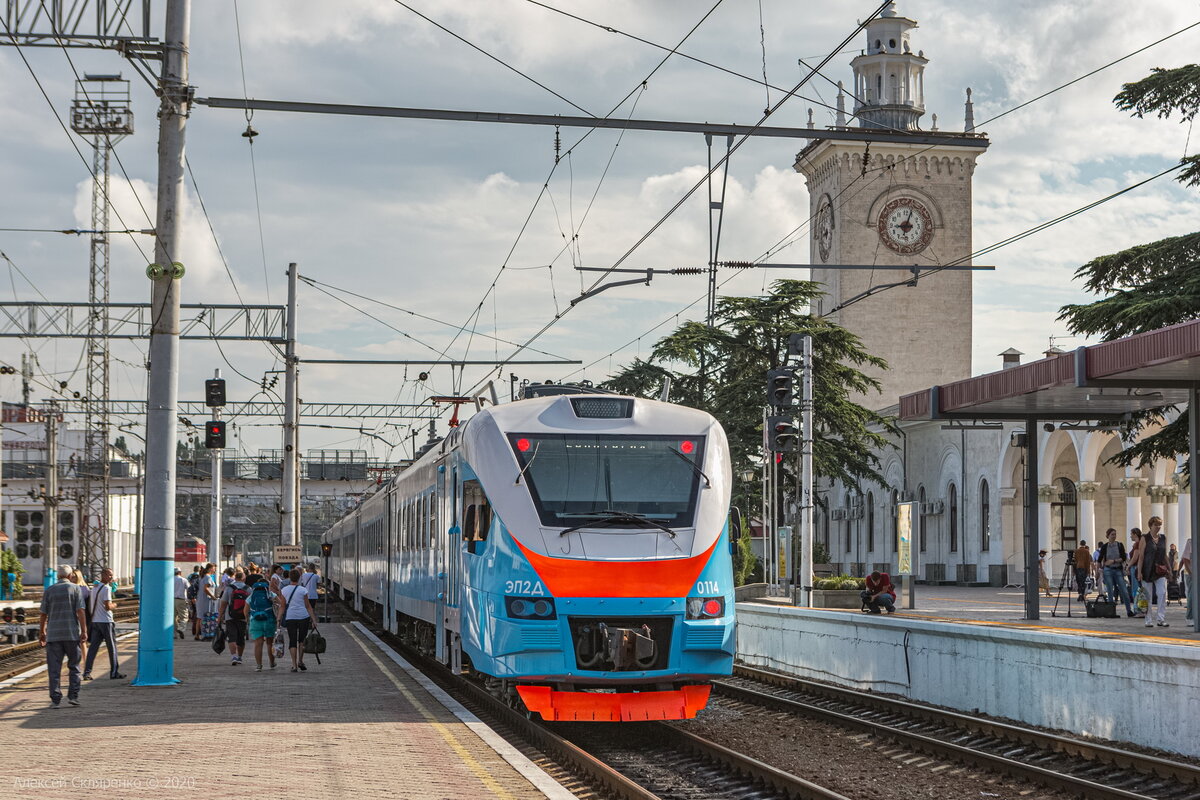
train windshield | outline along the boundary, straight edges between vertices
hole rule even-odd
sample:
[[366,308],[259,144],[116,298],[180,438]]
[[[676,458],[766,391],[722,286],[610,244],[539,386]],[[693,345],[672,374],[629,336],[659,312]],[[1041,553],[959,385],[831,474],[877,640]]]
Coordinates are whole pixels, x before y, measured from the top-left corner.
[[705,437],[554,434],[510,434],[509,438],[520,466],[520,481],[527,484],[544,526],[573,527],[590,518],[605,519],[604,526],[639,527],[632,514],[672,528],[692,526],[700,483],[706,480],[701,470]]

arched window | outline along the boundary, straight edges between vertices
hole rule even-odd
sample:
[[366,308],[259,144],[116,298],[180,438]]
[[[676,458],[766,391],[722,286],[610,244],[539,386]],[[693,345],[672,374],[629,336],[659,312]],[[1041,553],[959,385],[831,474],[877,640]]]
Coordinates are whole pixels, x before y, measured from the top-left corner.
[[980,485],[980,551],[986,551],[990,550],[990,501],[988,480],[982,479]]
[[[844,525],[844,548],[846,553],[852,553],[852,531],[853,527],[852,514],[848,513],[843,521]],[[847,511],[852,511],[857,504],[857,499],[855,495],[851,494],[847,494],[845,500]]]
[[1052,534],[1052,548],[1073,550],[1078,546],[1078,533],[1076,487],[1073,481],[1067,478],[1063,477],[1055,481],[1059,499],[1051,504]]
[[900,86],[898,78],[894,73],[889,76],[889,83],[890,95],[888,99],[888,102],[895,104],[902,102],[902,98],[900,92]]
[[918,544],[920,552],[925,552],[927,545],[927,539],[926,535],[927,531],[926,498],[926,493],[924,487],[920,486],[918,492]]
[[892,549],[893,553],[898,553],[899,537],[898,514],[898,505],[900,501],[900,495],[897,490],[893,490],[891,496],[891,507]]
[[866,499],[865,517],[867,532],[867,552],[874,552],[875,548],[875,518],[874,497],[873,492],[868,492]]
[[877,77],[876,84],[876,102],[883,103],[883,79],[881,74],[876,76]]
[[956,485],[952,481],[948,488],[948,502],[950,545],[950,552],[958,552],[958,535],[959,531],[958,526],[959,519],[958,514],[958,494]]

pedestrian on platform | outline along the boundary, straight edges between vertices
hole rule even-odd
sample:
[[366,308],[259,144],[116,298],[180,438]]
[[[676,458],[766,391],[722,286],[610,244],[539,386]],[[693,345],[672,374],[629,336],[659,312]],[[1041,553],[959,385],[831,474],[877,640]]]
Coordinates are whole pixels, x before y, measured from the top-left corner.
[[196,565],[193,572],[188,578],[188,587],[186,592],[186,596],[188,603],[189,620],[193,636],[199,639],[200,631],[200,620],[197,614],[197,598],[200,587],[201,569],[200,565]]
[[173,580],[174,598],[174,628],[180,639],[185,639],[185,627],[189,618],[188,582],[182,575],[181,569],[175,567]]
[[[80,587],[86,608],[89,600],[91,589],[88,585],[81,570],[75,568],[71,573],[70,582]],[[82,645],[82,651],[80,665],[84,663],[83,659],[86,659],[88,650],[87,639],[90,638],[91,630],[91,623],[90,618],[87,618],[85,613],[85,639]]]
[[253,583],[247,584],[250,591],[247,603],[249,620],[248,625],[249,638],[254,644],[256,671],[262,672],[263,667],[262,659],[264,644],[267,651],[271,670],[277,668],[273,643],[277,628],[276,621],[280,613],[280,596],[271,590],[269,582],[262,574],[255,574]]
[[89,649],[84,668],[83,680],[87,681],[92,679],[91,673],[101,642],[107,648],[110,665],[110,679],[121,679],[127,677],[119,671],[119,660],[115,635],[115,620],[112,612],[117,607],[111,585],[114,575],[112,569],[105,567],[101,573],[101,582],[93,588],[90,598],[91,633],[89,640]]
[[1080,601],[1085,601],[1087,592],[1087,578],[1091,571],[1092,559],[1091,551],[1088,549],[1086,541],[1081,541],[1074,554],[1075,561],[1074,568],[1074,573]]
[[270,589],[277,594],[281,593],[283,588],[287,582],[287,577],[284,573],[282,566],[279,564],[273,564],[271,568],[270,580]]
[[1170,543],[1167,556],[1169,571],[1169,578],[1170,582],[1178,581],[1179,571],[1179,562],[1180,564],[1179,552],[1175,543]]
[[64,656],[68,661],[69,678],[67,701],[72,706],[80,705],[79,696],[81,685],[80,666],[83,646],[86,638],[86,617],[85,604],[81,587],[69,580],[73,569],[68,565],[60,565],[57,570],[57,583],[44,592],[40,607],[39,644],[46,649],[47,669],[51,710],[59,708],[62,697],[60,685],[62,663]]
[[317,629],[317,621],[305,588],[301,583],[301,569],[293,568],[289,574],[290,584],[284,587],[282,593],[284,609],[280,616],[280,621],[286,628],[288,635],[290,652],[292,660],[292,672],[305,671],[303,643],[308,634],[311,625],[312,631]]
[[226,639],[231,655],[231,665],[241,665],[247,630],[246,604],[249,597],[249,591],[244,581],[245,573],[239,568],[234,574],[232,579],[226,586],[221,596],[218,615],[226,630]]
[[1168,627],[1165,618],[1165,613],[1167,598],[1167,578],[1169,571],[1167,560],[1167,541],[1161,533],[1162,519],[1156,515],[1149,519],[1149,528],[1142,540],[1142,547],[1139,553],[1139,573],[1149,602],[1156,601],[1156,616],[1148,603],[1145,619],[1145,627],[1152,627],[1155,623],[1152,617],[1157,616],[1157,626]]
[[1048,554],[1046,550],[1043,549],[1038,552],[1038,573],[1039,589],[1043,592],[1046,597],[1053,597],[1050,588],[1049,579],[1046,573],[1045,566],[1046,558]]
[[895,613],[896,590],[891,581],[889,573],[874,571],[864,580],[865,589],[861,593],[862,600],[868,607],[869,613],[876,614],[882,613],[880,606],[886,607],[888,614]]
[[1123,543],[1117,542],[1117,532],[1115,528],[1109,528],[1106,532],[1106,543],[1101,546],[1099,560],[1103,570],[1103,583],[1106,594],[1110,602],[1117,603],[1118,596],[1126,608],[1128,618],[1134,617],[1130,594],[1124,576],[1127,558]]
[[197,615],[200,622],[199,632],[195,639],[199,640],[209,638],[215,635],[217,620],[216,608],[219,597],[216,591],[216,565],[210,562],[205,567],[201,574],[196,600]]
[[235,572],[234,567],[227,567],[223,572],[220,578],[219,586],[217,594],[219,596],[224,593],[225,586],[232,580]]
[[302,577],[302,582],[306,588],[310,603],[315,609],[318,599],[318,590],[320,579],[315,562],[310,562],[307,566],[307,571]]
[[1139,527],[1132,527],[1130,533],[1132,543],[1128,552],[1128,569],[1130,584],[1130,593],[1135,609],[1135,617],[1145,616],[1140,609],[1138,599],[1142,591],[1138,570],[1138,564],[1142,544],[1143,534]]

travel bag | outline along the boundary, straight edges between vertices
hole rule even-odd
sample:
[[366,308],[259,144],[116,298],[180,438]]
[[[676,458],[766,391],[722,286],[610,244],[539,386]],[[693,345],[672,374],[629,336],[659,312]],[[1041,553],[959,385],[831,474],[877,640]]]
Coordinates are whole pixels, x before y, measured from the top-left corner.
[[1116,618],[1118,615],[1116,609],[1116,602],[1098,599],[1086,602],[1086,613],[1088,618]]

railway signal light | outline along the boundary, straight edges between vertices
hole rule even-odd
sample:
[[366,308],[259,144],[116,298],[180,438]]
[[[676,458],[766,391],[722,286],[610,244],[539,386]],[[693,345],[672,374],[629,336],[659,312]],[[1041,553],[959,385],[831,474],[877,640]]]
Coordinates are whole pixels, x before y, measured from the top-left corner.
[[13,608],[11,607],[4,607],[2,614],[3,622],[7,624],[12,623],[14,619]]
[[767,378],[767,393],[769,405],[779,408],[787,408],[795,405],[794,387],[795,377],[791,370],[777,369],[768,371]]
[[331,555],[333,545],[329,542],[323,542],[321,545],[321,551],[323,556],[327,558]]
[[216,379],[209,379],[205,381],[205,402],[207,407],[222,407],[226,405],[226,380],[218,378]]
[[799,431],[792,417],[788,416],[773,416],[767,418],[768,449],[772,452],[778,453],[787,452],[795,452],[799,450],[800,438]]
[[222,420],[211,420],[206,423],[205,430],[205,446],[209,449],[221,449],[226,447],[226,422]]
[[16,608],[16,622],[18,625],[22,625],[26,624],[26,610],[23,606]]

